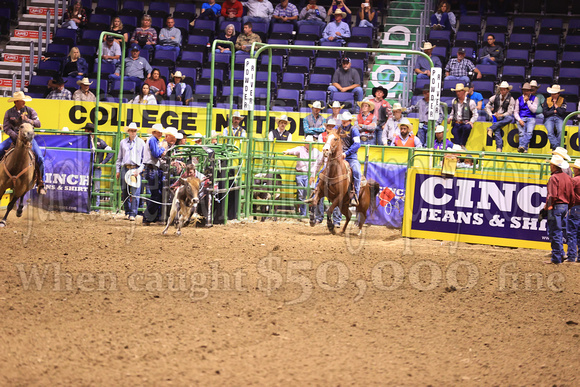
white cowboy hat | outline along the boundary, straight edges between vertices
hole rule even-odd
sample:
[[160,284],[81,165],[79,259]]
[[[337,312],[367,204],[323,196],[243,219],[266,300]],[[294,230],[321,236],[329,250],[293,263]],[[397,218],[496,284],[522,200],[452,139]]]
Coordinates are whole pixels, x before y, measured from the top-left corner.
[[18,91],[14,93],[12,97],[8,99],[8,102],[23,101],[28,102],[32,101],[32,97],[25,95],[23,91]]
[[405,117],[401,119],[398,125],[398,127],[402,126],[403,125],[407,126],[408,128],[412,128],[412,125],[408,119],[408,118]]
[[399,110],[403,111],[402,112],[406,111],[406,108],[403,108],[400,103],[394,103],[392,109],[392,111]]
[[541,86],[535,81],[537,80],[533,80],[530,82],[530,86],[533,87],[537,87]]
[[60,130],[68,132],[69,131],[71,130],[67,127],[64,127]]
[[150,128],[147,129],[147,133],[151,135],[152,134],[156,131],[162,133],[162,135],[165,131],[165,130],[161,124],[157,123],[158,124],[155,124]]
[[314,137],[311,135],[307,135],[305,138],[305,142],[314,142]]
[[240,113],[239,111],[235,111],[232,116],[232,118],[238,118],[243,119],[243,117]]
[[349,112],[347,111],[336,117],[340,119],[340,121],[351,121],[353,118],[352,114]]
[[192,136],[194,140],[194,141],[202,139],[204,137],[201,133],[197,132]]
[[570,166],[573,168],[580,169],[580,159],[576,159],[574,163]]
[[344,108],[344,105],[341,105],[339,101],[335,101],[331,104],[329,104],[329,107],[332,108],[342,108],[340,109]]
[[565,161],[563,157],[559,155],[555,154],[554,154],[550,160],[550,163],[562,169],[568,169],[569,167],[569,165],[567,161]]
[[[337,124],[335,120],[331,118],[332,119],[330,119],[326,122],[325,126],[329,126],[330,125],[334,127]],[[342,115],[337,116],[339,117]]]
[[86,77],[85,77],[80,80],[77,80],[76,83],[78,85],[89,85],[89,86],[94,82],[90,82],[88,78]]
[[567,149],[560,147],[558,147],[552,151],[553,156],[554,155],[558,155],[567,160],[567,161],[571,161],[571,157],[568,154],[568,153]]
[[314,101],[313,103],[308,105],[311,109],[312,108],[322,109],[322,105],[320,101]]
[[276,117],[275,121],[276,125],[280,122],[283,121],[285,121],[287,124],[289,121],[287,115],[283,114],[285,115],[281,115],[280,117]]
[[171,135],[175,137],[177,140],[178,135],[180,135],[182,139],[182,136],[175,127],[168,127],[162,132],[166,135]]
[[180,140],[184,138],[183,134],[181,132],[177,132],[177,135],[174,137],[178,140]]
[[370,111],[372,111],[375,109],[375,105],[373,101],[369,98],[367,97],[360,101],[356,103],[361,107],[362,107],[362,104],[368,104],[370,108]]
[[173,74],[172,75],[173,78],[179,78],[183,79],[186,78],[185,75],[182,74],[181,71],[177,70],[179,71],[177,71]]
[[421,47],[422,52],[423,51],[432,49],[436,47],[436,45],[433,45],[429,42],[424,42],[423,45],[423,47]]
[[450,151],[463,151],[463,147],[462,149],[461,145],[455,144],[454,143],[453,147],[448,147],[447,150]]
[[498,87],[501,88],[506,88],[510,90],[514,87],[511,85],[509,85],[509,83],[505,81],[502,81]]
[[434,133],[443,133],[444,131],[444,126],[440,125],[439,124],[436,128]]
[[336,15],[341,14],[343,18],[346,17],[347,14],[344,12],[339,8],[337,8],[333,14],[334,15]]
[[547,92],[550,94],[557,94],[562,92],[566,90],[565,89],[561,89],[560,86],[561,85],[555,84],[550,88],[550,87],[547,88]]
[[136,123],[134,121],[127,126],[124,127],[124,132],[128,132],[130,130],[134,130],[138,131],[139,129]]
[[125,173],[124,179],[127,185],[128,185],[135,188],[139,188],[140,186],[140,179],[139,179],[133,174],[134,170],[132,168],[131,170],[127,170],[126,175]]
[[460,90],[468,91],[469,89],[469,87],[464,85],[463,83],[457,83],[455,87],[456,88],[451,88],[451,91],[462,91]]
[[531,86],[529,82],[527,82],[523,84],[521,88],[521,90],[531,90]]

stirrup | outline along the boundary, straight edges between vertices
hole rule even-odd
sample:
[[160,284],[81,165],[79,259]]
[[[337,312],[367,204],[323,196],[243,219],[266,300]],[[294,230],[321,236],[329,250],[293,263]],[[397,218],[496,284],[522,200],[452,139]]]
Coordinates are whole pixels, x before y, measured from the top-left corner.
[[350,206],[358,206],[359,204],[358,197],[355,193],[351,199],[350,204]]

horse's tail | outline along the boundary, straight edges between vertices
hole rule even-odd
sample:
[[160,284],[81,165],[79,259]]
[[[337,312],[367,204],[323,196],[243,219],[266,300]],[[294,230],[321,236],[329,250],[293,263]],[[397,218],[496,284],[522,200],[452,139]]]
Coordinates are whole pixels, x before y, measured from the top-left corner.
[[371,210],[369,214],[369,216],[373,214],[377,209],[377,206],[376,197],[380,192],[380,187],[379,183],[372,179],[367,180],[367,185],[369,186],[370,200],[370,206]]

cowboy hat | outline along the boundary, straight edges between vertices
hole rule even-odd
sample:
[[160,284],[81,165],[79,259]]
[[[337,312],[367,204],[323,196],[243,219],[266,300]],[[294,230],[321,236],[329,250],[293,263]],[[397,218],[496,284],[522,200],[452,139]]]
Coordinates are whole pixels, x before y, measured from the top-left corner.
[[343,109],[344,107],[344,105],[341,105],[339,101],[335,101],[331,104],[329,104],[329,107],[332,108],[338,108]]
[[85,77],[80,80],[77,80],[76,83],[78,85],[89,85],[89,86],[94,82],[90,82],[88,78],[86,77]]
[[455,87],[456,88],[451,88],[451,91],[462,91],[460,90],[468,91],[469,89],[469,87],[464,85],[463,83],[457,83]]
[[346,111],[337,117],[337,118],[340,117],[340,120],[343,121],[351,121],[353,118],[352,114],[350,112]]
[[399,104],[398,102],[393,104],[392,111],[399,110],[403,112],[406,111],[406,108],[402,107],[400,103]]
[[289,121],[287,115],[284,114],[279,117],[276,117],[275,121],[277,126],[278,122],[285,121],[287,124]]
[[440,125],[437,125],[437,126],[434,133],[443,133],[444,131],[444,126]]
[[28,102],[32,101],[32,98],[29,96],[25,95],[23,91],[18,91],[14,93],[12,97],[8,99],[8,102],[23,101]]
[[322,109],[322,105],[320,101],[314,101],[313,103],[308,105],[308,107],[313,108]]
[[462,145],[454,144],[453,147],[448,147],[447,150],[450,151],[461,151],[464,149],[460,146]]
[[421,47],[421,51],[430,50],[436,47],[436,45],[433,45],[429,42],[427,41],[423,43],[423,47]]
[[529,82],[527,82],[523,84],[521,88],[521,90],[531,90],[531,86]]
[[204,136],[201,133],[197,132],[193,135],[194,142],[195,141],[197,141],[203,139]]
[[162,135],[165,131],[165,130],[161,124],[157,123],[158,124],[155,124],[150,128],[147,129],[147,134],[152,134],[156,131],[162,133]]
[[574,163],[570,166],[573,168],[580,169],[580,159],[576,159]]
[[166,135],[171,135],[177,138],[180,134],[175,127],[168,127],[162,132]]
[[179,71],[176,71],[173,75],[172,73],[172,78],[177,78],[175,77],[183,79],[187,77],[181,73],[181,71],[177,70]]
[[[335,120],[331,118],[331,119],[328,120],[325,125],[326,126],[332,125],[333,127],[336,126],[336,122]],[[339,116],[341,116],[340,114]]]
[[88,130],[92,132],[96,131],[95,130],[94,124],[89,122],[85,126],[80,129],[83,130]]
[[375,87],[372,89],[372,93],[373,97],[376,97],[376,92],[378,91],[382,91],[385,97],[388,93],[388,90],[386,89],[381,85],[377,87]]
[[537,82],[536,80],[531,80],[530,82],[530,86],[533,87],[538,87],[540,86]]
[[408,118],[405,117],[401,119],[398,125],[398,127],[402,126],[403,125],[407,126],[409,128],[413,127],[412,126],[412,125],[408,119]]
[[568,153],[567,149],[566,149],[562,147],[556,147],[552,152],[553,155],[558,155],[562,157],[568,161],[571,161],[571,159]]
[[569,165],[567,161],[565,161],[563,157],[559,155],[555,154],[554,154],[550,160],[549,162],[554,165],[562,169],[568,169],[569,167]]
[[550,94],[557,94],[562,92],[566,90],[565,89],[561,89],[560,86],[561,85],[555,84],[550,88],[550,87],[547,88],[547,92]]
[[235,111],[232,116],[232,118],[238,118],[243,119],[243,115],[242,117],[239,111]]
[[343,18],[346,17],[346,13],[344,12],[339,8],[338,8],[334,11],[333,15],[335,15],[335,16],[339,14],[342,15]]
[[133,130],[138,131],[139,129],[136,123],[134,121],[127,126],[124,127],[124,131],[127,132],[130,130]]
[[509,83],[505,81],[502,81],[498,87],[501,88],[506,88],[510,90],[514,87],[511,85],[509,85]]
[[314,137],[311,135],[307,135],[305,138],[305,142],[314,142]]
[[363,104],[368,104],[370,108],[370,111],[372,111],[375,109],[375,105],[373,101],[369,98],[367,97],[360,101],[356,103],[358,104],[361,108]]
[[127,170],[126,175],[125,173],[124,179],[127,185],[128,185],[135,188],[139,188],[140,184],[140,179],[136,178],[138,177],[134,175],[134,171],[132,168],[131,170]]

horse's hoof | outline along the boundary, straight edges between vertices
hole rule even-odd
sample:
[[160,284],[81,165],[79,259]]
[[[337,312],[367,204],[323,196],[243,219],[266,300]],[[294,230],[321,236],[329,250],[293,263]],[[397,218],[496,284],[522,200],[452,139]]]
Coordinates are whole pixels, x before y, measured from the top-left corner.
[[16,216],[19,217],[21,217],[23,212],[24,211],[20,211],[20,210],[16,212]]
[[315,227],[317,223],[314,221],[310,221],[310,223],[309,223],[311,227]]
[[162,235],[166,235],[167,233],[167,232],[165,229],[162,233]]
[[0,221],[0,228],[2,228],[6,227],[6,222],[4,221]]
[[181,236],[181,232],[180,231],[176,231],[176,235],[179,236]]

